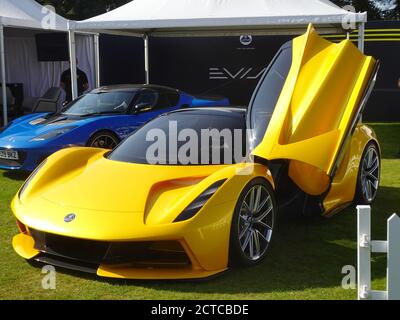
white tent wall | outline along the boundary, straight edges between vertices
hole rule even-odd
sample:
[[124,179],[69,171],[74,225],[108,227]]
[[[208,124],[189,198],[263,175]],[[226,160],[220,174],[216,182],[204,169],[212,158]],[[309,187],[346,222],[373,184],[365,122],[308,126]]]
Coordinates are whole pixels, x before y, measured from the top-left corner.
[[[0,30],[1,54],[0,58],[1,62],[0,65],[3,65],[1,77],[2,84],[6,77],[5,73],[7,68],[7,61],[4,56],[4,52],[8,52],[5,46],[3,34],[3,28],[9,28],[32,29],[60,31],[66,32],[68,29],[68,21],[64,18],[56,14],[52,11],[42,6],[33,0],[0,0]],[[2,104],[3,125],[7,125],[8,120],[7,117],[8,108],[6,99],[4,97]],[[3,87],[3,96],[5,92],[5,84]]]
[[2,113],[4,125],[5,124],[6,126],[7,122],[7,97],[6,86],[2,84],[6,84],[5,61],[5,44],[4,33],[4,29],[3,25],[0,24],[0,80],[2,85],[1,90],[2,101],[0,101],[0,102],[3,107]]
[[[34,98],[41,96],[51,87],[60,85],[60,79],[62,72],[69,68],[69,62],[38,62],[35,36],[21,37],[5,36],[6,77],[6,83],[22,83],[24,87],[24,96],[27,104]],[[76,39],[76,44],[78,64],[79,68],[87,74],[89,82],[90,88],[95,88],[94,44],[93,41],[93,36],[77,34]]]
[[[59,85],[60,76],[61,72],[69,67],[66,63],[39,63],[36,58],[36,50],[34,47],[34,38],[29,37],[23,40],[5,36],[4,39],[4,47],[2,40],[3,30],[10,29],[43,32],[49,32],[53,31],[62,32],[68,32],[68,20],[58,15],[47,7],[42,6],[33,0],[0,0],[0,50],[0,70],[2,64],[6,66],[2,68],[0,75],[0,81],[24,83],[25,96],[40,96],[44,93],[46,89],[52,86]],[[94,69],[99,65],[97,60],[98,56],[96,46],[98,43],[97,35],[79,35],[76,40],[77,48],[77,57],[79,60],[79,68],[86,72],[88,76],[90,84],[92,88],[98,83],[99,71]],[[5,97],[0,104],[2,105],[3,125],[7,124],[7,100]],[[4,85],[3,93],[6,90]],[[74,63],[72,63],[72,73]]]

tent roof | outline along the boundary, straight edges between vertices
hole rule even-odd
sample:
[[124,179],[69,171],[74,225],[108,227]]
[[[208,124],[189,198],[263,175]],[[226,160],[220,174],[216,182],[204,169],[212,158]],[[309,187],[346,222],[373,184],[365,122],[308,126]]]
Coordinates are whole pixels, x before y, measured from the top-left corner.
[[341,28],[342,21],[351,19],[355,22],[364,22],[368,19],[366,13],[351,13],[335,5],[327,0],[135,0],[110,12],[76,23],[76,30],[95,30],[122,31],[140,34],[149,33],[155,35],[159,33],[186,33],[192,35],[196,33],[232,33],[236,32],[241,33],[246,30],[264,32],[269,29],[292,31],[302,28],[309,23],[326,28]]
[[[55,26],[51,28],[46,26],[46,22],[45,18],[48,13],[42,6],[33,0],[0,0],[0,24],[6,27],[24,28],[41,29],[64,31],[68,31],[68,20],[58,15],[55,16]],[[43,20],[45,23],[41,24]]]

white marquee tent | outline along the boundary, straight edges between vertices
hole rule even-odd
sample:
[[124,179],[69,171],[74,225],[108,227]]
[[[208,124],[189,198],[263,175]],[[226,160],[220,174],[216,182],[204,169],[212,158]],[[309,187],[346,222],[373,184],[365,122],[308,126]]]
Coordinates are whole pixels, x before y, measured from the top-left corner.
[[[332,32],[343,31],[343,23],[359,28],[359,46],[363,51],[364,41],[364,28],[367,17],[367,13],[353,13],[340,8],[327,0],[175,0],[135,0],[108,13],[79,22],[69,21],[55,14],[55,23],[45,17],[50,13],[33,0],[0,0],[0,54],[1,82],[5,83],[6,78],[5,71],[4,28],[22,28],[46,30],[68,31],[69,37],[73,97],[77,97],[76,60],[76,33],[88,32],[94,34],[94,45],[93,52],[95,67],[95,84],[99,85],[99,48],[98,33],[105,33],[138,36],[143,37],[145,44],[145,60],[146,82],[149,82],[149,36],[201,36],[251,34],[257,35],[266,34],[297,34],[302,33],[308,23],[312,23],[322,32]],[[7,119],[7,109],[5,86],[3,86],[3,110],[5,123]]]
[[58,15],[55,15],[55,20],[53,20],[54,24],[51,24],[49,20],[44,19],[49,12],[50,11],[34,1],[28,0],[0,0],[0,23],[4,26],[20,28],[43,29],[51,29],[61,31],[68,31],[68,21],[64,18]]
[[[367,17],[367,13],[352,13],[341,8],[326,0],[134,0],[127,4],[102,15],[71,25],[71,34],[76,30],[82,30],[106,33],[142,36],[145,42],[145,58],[146,80],[149,83],[149,48],[148,36],[194,36],[231,35],[247,33],[256,35],[261,34],[297,34],[303,32],[307,24],[312,23],[322,32],[332,32],[343,31],[343,23],[351,25],[352,22],[355,28],[360,28],[359,45],[363,50],[364,28]],[[76,78],[73,85],[76,93]]]
[[31,29],[51,29],[61,31],[68,31],[68,25],[67,20],[59,16],[54,19],[55,24],[46,24],[44,20],[45,15],[50,12],[35,2],[30,0],[0,0],[0,62],[1,76],[3,103],[2,101],[3,109],[3,114],[4,124],[7,124],[7,108],[6,85],[5,87],[6,79],[5,48],[4,31],[5,27]]
[[[24,82],[24,92],[29,96],[34,97],[41,96],[50,86],[55,85],[59,82],[59,74],[69,66],[65,63],[45,63],[43,62],[39,63],[36,57],[36,45],[34,37],[35,33],[60,32],[68,32],[68,20],[54,13],[47,8],[42,6],[33,0],[0,0],[0,83],[4,84],[8,82]],[[93,62],[94,46],[90,37],[79,36],[78,41],[80,64],[84,64],[87,71],[91,71]],[[2,92],[3,118],[5,125],[7,122],[7,107],[6,86],[2,85]],[[90,81],[94,82],[94,75],[88,75]]]
[[[136,0],[109,12],[77,23],[77,29],[125,30],[129,32],[159,34],[171,32],[188,32],[190,36],[195,32],[227,31],[229,33],[235,30],[242,31],[246,29],[263,32],[270,28],[289,29],[301,27],[310,23],[327,27],[336,28],[349,16],[349,12],[335,5],[327,0],[203,0]],[[366,13],[350,13],[355,22],[366,22]]]

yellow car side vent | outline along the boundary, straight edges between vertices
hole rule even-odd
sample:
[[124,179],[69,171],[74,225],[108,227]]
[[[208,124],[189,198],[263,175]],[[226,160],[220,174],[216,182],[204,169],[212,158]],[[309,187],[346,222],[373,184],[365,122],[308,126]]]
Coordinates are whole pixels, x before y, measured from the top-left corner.
[[218,190],[226,181],[226,179],[225,179],[218,181],[212,185],[196,198],[180,215],[176,218],[174,222],[180,222],[188,220],[194,217],[204,206]]

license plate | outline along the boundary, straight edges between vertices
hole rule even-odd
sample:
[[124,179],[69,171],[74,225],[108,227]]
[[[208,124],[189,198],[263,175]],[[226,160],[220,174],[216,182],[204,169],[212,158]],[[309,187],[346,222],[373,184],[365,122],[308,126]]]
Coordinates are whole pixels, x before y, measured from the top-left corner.
[[17,151],[7,150],[0,150],[0,159],[15,160],[19,160],[18,152]]

